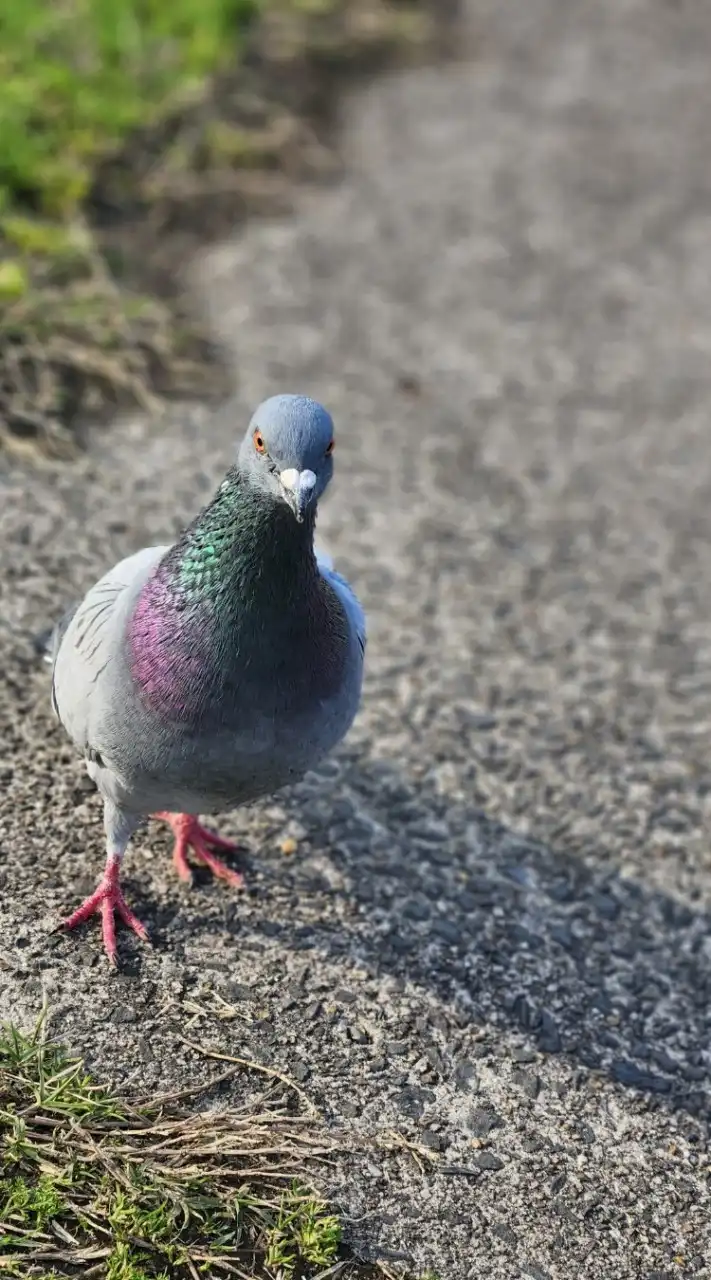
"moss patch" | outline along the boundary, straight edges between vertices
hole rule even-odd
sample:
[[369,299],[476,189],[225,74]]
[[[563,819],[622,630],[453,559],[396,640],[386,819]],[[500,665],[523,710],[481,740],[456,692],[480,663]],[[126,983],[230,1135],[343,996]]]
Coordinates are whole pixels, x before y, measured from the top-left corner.
[[333,101],[346,73],[388,61],[399,51],[426,48],[433,28],[430,0],[177,0],[169,6],[161,0],[27,0],[22,5],[3,4],[0,18],[0,446],[65,455],[82,442],[76,424],[132,405],[151,410],[165,395],[224,395],[230,384],[214,377],[219,355],[181,297],[175,268],[193,247],[229,229],[240,216],[286,206],[289,180],[322,171],[328,152]]
[[[334,1151],[334,1144],[309,1116],[295,1115],[274,1091],[256,1104],[189,1111],[185,1093],[147,1101],[124,1098],[93,1080],[80,1063],[46,1041],[42,1024],[29,1036],[7,1027],[0,1034],[0,1272],[15,1277],[81,1276],[123,1280],[192,1280],[203,1274],[285,1280],[314,1276],[339,1264],[336,1272],[344,1278],[373,1274],[342,1257],[340,1219],[309,1186],[309,1170]],[[237,1070],[232,1068],[194,1093],[218,1090]]]

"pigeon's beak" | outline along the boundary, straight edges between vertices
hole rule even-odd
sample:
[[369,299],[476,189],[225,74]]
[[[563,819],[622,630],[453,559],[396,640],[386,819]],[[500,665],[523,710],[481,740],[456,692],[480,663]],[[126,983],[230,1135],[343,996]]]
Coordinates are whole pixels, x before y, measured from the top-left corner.
[[311,470],[298,471],[294,467],[281,472],[279,476],[280,482],[284,491],[284,497],[296,516],[297,521],[303,521],[305,511],[313,500],[316,486],[316,476]]

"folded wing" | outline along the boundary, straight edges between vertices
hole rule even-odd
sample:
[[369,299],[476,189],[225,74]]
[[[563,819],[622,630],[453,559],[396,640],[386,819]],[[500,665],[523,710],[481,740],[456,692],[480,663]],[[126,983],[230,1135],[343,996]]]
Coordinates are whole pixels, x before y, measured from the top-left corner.
[[345,610],[349,621],[357,637],[362,654],[366,650],[366,622],[364,610],[349,583],[334,569],[332,559],[322,551],[316,550],[316,560],[321,573],[326,580],[337,594]]
[[121,561],[94,585],[76,608],[68,612],[57,626],[51,644],[51,652],[53,659],[52,704],[56,714],[75,743],[83,750],[89,749],[93,702],[103,696],[102,682],[111,677],[111,667],[121,643],[123,624],[142,586],[168,549],[165,545],[144,549]]

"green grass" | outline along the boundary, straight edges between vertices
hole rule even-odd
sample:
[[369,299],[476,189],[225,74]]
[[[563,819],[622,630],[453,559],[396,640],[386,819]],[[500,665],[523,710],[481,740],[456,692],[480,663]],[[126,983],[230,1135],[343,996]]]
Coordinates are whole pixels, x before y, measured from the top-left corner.
[[309,1117],[294,1117],[272,1095],[257,1106],[190,1111],[177,1096],[134,1102],[95,1082],[82,1065],[46,1040],[42,1022],[30,1036],[5,1027],[0,1034],[0,1274],[26,1279],[65,1275],[123,1280],[186,1280],[205,1274],[283,1280],[314,1275],[335,1265],[341,1246],[341,1221],[308,1185],[308,1169],[334,1149]]
[[66,218],[73,214],[89,189],[97,160],[119,146],[137,127],[144,127],[202,92],[209,76],[236,56],[239,36],[256,11],[255,0],[81,0],[0,0],[0,207],[9,208],[19,196],[30,199],[42,212]]

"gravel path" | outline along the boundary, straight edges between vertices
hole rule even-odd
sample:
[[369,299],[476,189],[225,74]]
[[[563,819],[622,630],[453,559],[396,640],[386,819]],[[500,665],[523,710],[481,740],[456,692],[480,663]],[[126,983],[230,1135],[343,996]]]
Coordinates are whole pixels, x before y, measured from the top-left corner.
[[[0,474],[1,724],[0,1013],[29,1020],[46,990],[57,1031],[111,1076],[153,1086],[207,1071],[181,1036],[275,1064],[298,1078],[332,1123],[376,1144],[332,1174],[362,1253],[435,1268],[440,1280],[709,1276],[710,1201],[706,1137],[709,1112],[711,817],[711,165],[711,9],[659,0],[495,0],[471,6],[470,60],[380,82],[351,104],[346,128],[347,179],[337,190],[305,194],[293,221],[256,224],[202,264],[202,286],[242,374],[237,402],[216,421],[182,410],[160,429],[132,421],[110,430],[72,470]],[[163,833],[137,839],[127,865],[130,900],[157,936],[152,953],[122,935],[123,974],[107,978],[95,929],[73,940],[46,934],[57,913],[92,888],[102,860],[98,805],[48,709],[47,680],[31,641],[113,558],[176,530],[226,465],[252,405],[277,386],[318,394],[340,423],[337,494],[323,511],[322,536],[362,594],[372,620],[365,709],[339,758],[279,801],[233,816],[223,827],[244,839],[251,890],[240,899],[202,878],[192,894],[172,876]],[[231,1021],[217,1019],[215,992],[231,1006]],[[397,1143],[416,1142],[424,1169]]]

